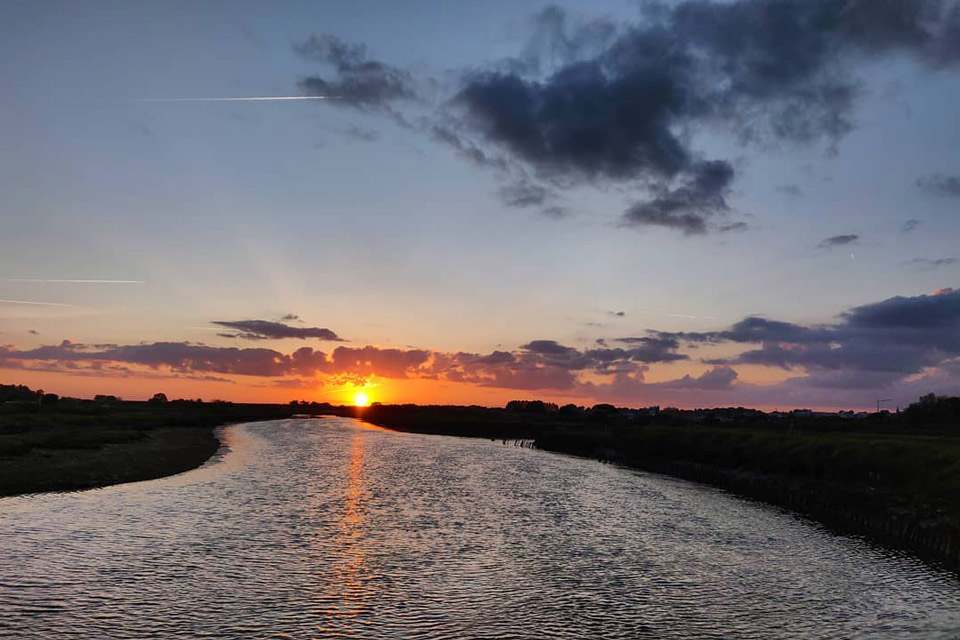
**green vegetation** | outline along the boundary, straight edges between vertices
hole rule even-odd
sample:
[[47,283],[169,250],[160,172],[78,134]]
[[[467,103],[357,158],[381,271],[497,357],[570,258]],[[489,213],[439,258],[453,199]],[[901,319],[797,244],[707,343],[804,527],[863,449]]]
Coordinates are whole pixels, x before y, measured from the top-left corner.
[[65,399],[19,386],[0,385],[0,495],[47,491],[81,489],[166,476],[192,469],[206,461],[219,447],[212,428],[226,423],[289,417],[296,409],[289,405],[256,405],[176,400],[168,403],[161,393],[148,402],[125,402],[111,396],[99,396],[94,401]]

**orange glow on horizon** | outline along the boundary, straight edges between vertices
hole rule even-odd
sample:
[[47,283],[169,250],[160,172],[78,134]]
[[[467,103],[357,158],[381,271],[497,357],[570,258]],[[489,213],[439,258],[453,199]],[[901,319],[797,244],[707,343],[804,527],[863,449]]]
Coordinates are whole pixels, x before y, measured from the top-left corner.
[[370,399],[368,394],[364,391],[360,391],[354,394],[353,399],[354,405],[358,407],[367,407],[370,403]]

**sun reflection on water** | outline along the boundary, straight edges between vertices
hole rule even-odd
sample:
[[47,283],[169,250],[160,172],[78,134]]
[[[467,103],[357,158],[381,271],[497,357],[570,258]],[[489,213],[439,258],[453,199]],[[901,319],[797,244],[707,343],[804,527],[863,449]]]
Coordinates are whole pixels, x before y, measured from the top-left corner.
[[317,631],[336,638],[347,634],[365,619],[373,615],[373,598],[375,590],[371,583],[376,577],[368,562],[369,554],[365,532],[365,503],[368,492],[365,476],[365,442],[362,434],[356,434],[352,440],[349,464],[346,471],[346,483],[341,514],[336,524],[336,542],[333,546],[337,551],[333,566],[325,581],[325,593],[320,597],[322,604],[319,610],[323,621],[317,625]]

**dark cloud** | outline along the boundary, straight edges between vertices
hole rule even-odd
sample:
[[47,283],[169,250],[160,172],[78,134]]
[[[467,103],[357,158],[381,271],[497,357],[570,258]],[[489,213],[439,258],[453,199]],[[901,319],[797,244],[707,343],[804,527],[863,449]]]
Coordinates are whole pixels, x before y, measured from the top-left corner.
[[858,242],[859,238],[858,234],[844,234],[830,237],[825,239],[818,244],[818,248],[826,249],[854,244]]
[[690,176],[683,185],[675,189],[666,191],[652,200],[632,205],[623,215],[622,222],[625,226],[661,226],[682,231],[686,234],[701,234],[706,232],[708,219],[714,215],[727,212],[729,208],[724,197],[728,191],[734,175],[733,167],[724,161],[702,162],[690,170]]
[[280,317],[280,322],[300,321],[300,317],[295,314],[289,313]]
[[886,384],[903,381],[908,377],[960,357],[960,291],[948,288],[929,295],[891,298],[880,302],[859,306],[841,315],[836,323],[813,327],[758,318],[746,318],[724,331],[701,333],[656,333],[658,338],[672,338],[680,341],[713,343],[728,342],[761,344],[760,348],[746,351],[734,357],[714,362],[718,364],[750,364],[779,367],[785,369],[803,368],[811,378],[809,384],[826,384],[844,379],[848,389],[856,386],[875,387],[880,379]]
[[[856,66],[894,56],[907,57],[931,70],[960,64],[960,7],[950,0],[688,0],[674,4],[645,2],[639,22],[616,24],[608,20],[574,21],[560,8],[549,6],[532,18],[529,41],[518,55],[463,72],[454,95],[428,117],[409,118],[396,109],[403,101],[424,103],[412,75],[404,69],[371,59],[366,49],[328,35],[314,36],[294,47],[299,56],[331,66],[334,76],[313,75],[300,80],[305,94],[338,96],[333,105],[389,113],[396,121],[455,149],[463,158],[533,184],[523,194],[507,186],[502,193],[511,206],[533,206],[552,217],[565,217],[567,210],[546,203],[547,183],[556,190],[586,184],[604,187],[612,182],[645,189],[648,197],[627,207],[620,221],[630,227],[660,226],[690,234],[744,229],[745,223],[714,224],[715,217],[730,210],[726,199],[736,174],[726,159],[707,160],[692,146],[693,133],[713,126],[732,133],[743,143],[826,143],[834,151],[839,140],[854,128],[854,108],[863,91]],[[933,176],[917,181],[921,186],[945,195],[960,195],[960,178]],[[797,185],[781,185],[782,193],[800,195]]]
[[936,174],[919,178],[915,183],[918,188],[929,193],[943,197],[960,198],[960,176],[948,176]]
[[905,234],[914,231],[918,226],[922,224],[922,221],[917,219],[907,219],[903,224],[900,231]]
[[933,269],[944,266],[952,265],[958,262],[957,258],[950,257],[950,258],[929,259],[925,258],[917,258],[909,261],[905,264],[926,270]]
[[336,77],[327,79],[319,75],[313,75],[302,78],[297,84],[306,95],[331,97],[330,104],[366,110],[391,110],[391,105],[398,101],[418,99],[414,78],[408,71],[388,64],[370,59],[365,46],[349,44],[331,35],[310,36],[310,38],[294,46],[294,51],[305,59],[322,63],[333,68]]
[[[721,191],[670,187],[671,182],[695,182],[697,157],[682,132],[693,125],[717,123],[735,131],[743,141],[768,139],[807,143],[825,139],[832,145],[853,129],[853,107],[862,90],[852,68],[864,60],[904,54],[934,69],[960,61],[960,47],[953,36],[960,33],[960,11],[947,1],[859,0],[742,0],[731,2],[691,0],[672,6],[647,4],[643,23],[617,26],[601,21],[572,26],[562,10],[552,6],[537,16],[533,39],[522,56],[496,68],[469,72],[453,103],[463,108],[463,120],[482,141],[497,147],[544,179],[563,185],[585,182],[634,181],[653,187],[653,199],[630,207],[624,219],[627,224],[667,226],[689,234],[705,232],[707,217],[728,207],[716,197]],[[785,193],[800,194],[796,185],[786,185]],[[721,186],[728,188],[733,172]]]
[[625,317],[626,313],[623,311],[608,311],[607,313],[610,315],[618,317]]
[[804,193],[802,189],[798,185],[792,184],[784,184],[776,187],[776,190],[781,193],[793,197],[801,197]]
[[482,137],[529,165],[544,177],[561,180],[634,179],[650,174],[672,177],[688,166],[690,159],[680,140],[670,131],[674,111],[684,111],[685,94],[672,79],[669,70],[652,68],[628,78],[610,77],[599,62],[574,63],[559,71],[546,82],[525,79],[513,74],[497,72],[474,73],[468,79],[455,101],[465,108],[468,121]]
[[28,330],[28,333],[32,335],[38,335],[41,333],[38,331],[33,329],[29,329],[31,330]]
[[237,331],[232,334],[225,333],[217,334],[224,337],[237,338],[249,340],[259,340],[293,338],[304,339],[313,338],[323,340],[340,342],[344,340],[331,330],[326,328],[312,327],[295,327],[279,322],[260,320],[243,320],[241,321],[215,321],[211,323]]

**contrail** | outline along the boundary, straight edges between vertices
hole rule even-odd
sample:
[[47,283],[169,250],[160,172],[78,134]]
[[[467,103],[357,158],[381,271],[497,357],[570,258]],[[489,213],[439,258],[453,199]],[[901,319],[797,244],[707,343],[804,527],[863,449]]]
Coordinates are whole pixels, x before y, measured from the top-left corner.
[[237,97],[215,98],[166,98],[144,99],[136,99],[137,102],[159,103],[192,102],[249,102],[272,101],[285,101],[318,100],[337,99],[337,96],[255,96],[253,97]]
[[95,279],[43,279],[21,278],[3,278],[2,280],[6,282],[41,283],[68,283],[91,284],[144,284],[146,281],[138,280],[117,280]]
[[24,301],[16,300],[0,299],[0,303],[12,304],[29,305],[45,306],[68,307],[72,306],[72,305],[61,303],[44,302]]

